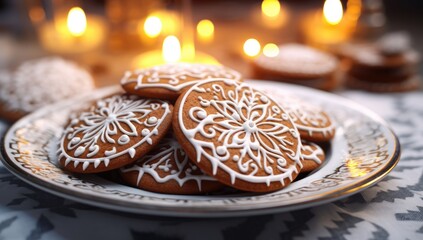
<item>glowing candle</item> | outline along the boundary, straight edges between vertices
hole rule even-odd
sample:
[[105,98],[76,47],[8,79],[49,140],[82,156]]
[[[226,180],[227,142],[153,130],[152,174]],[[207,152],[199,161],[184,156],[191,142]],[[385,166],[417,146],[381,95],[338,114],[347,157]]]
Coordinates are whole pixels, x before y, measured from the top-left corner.
[[279,55],[279,47],[275,44],[273,43],[270,43],[266,44],[263,48],[263,54],[267,57],[275,57]]
[[326,0],[324,4],[323,11],[323,13],[325,21],[331,25],[338,25],[341,21],[343,17],[343,12],[342,3],[339,1],[341,0]]
[[197,35],[199,40],[203,42],[207,43],[212,41],[214,37],[214,26],[213,22],[207,19],[206,19],[199,21],[199,23],[197,25]]
[[160,18],[156,16],[151,16],[147,17],[144,23],[144,31],[147,36],[151,38],[155,38],[159,36],[162,30],[162,22]]
[[[181,45],[179,40],[176,36],[170,35],[165,38],[161,50],[155,50],[146,52],[139,55],[133,60],[132,65],[133,69],[150,67],[167,63],[184,62],[188,62],[210,64],[219,64],[217,60],[212,57],[211,56],[201,52],[196,51],[193,58],[190,56],[183,56],[182,51]],[[193,50],[195,51],[195,47]]]
[[181,46],[179,40],[174,36],[169,36],[167,37],[166,37],[163,43],[162,51],[162,55],[165,62],[167,63],[171,63],[178,62],[181,58]]
[[254,39],[255,38],[251,38],[247,40],[246,40],[243,46],[243,49],[245,54],[250,57],[254,57],[258,55],[259,54],[261,50],[261,46],[258,40]]
[[72,7],[67,15],[57,17],[54,22],[47,22],[41,25],[39,29],[39,38],[42,46],[47,50],[54,53],[67,54],[75,54],[90,51],[100,46],[104,39],[105,33],[105,25],[103,20],[99,17],[91,16],[87,16],[81,7]]
[[87,21],[85,13],[80,7],[73,7],[69,12],[67,18],[67,27],[69,31],[72,36],[79,37],[83,35],[86,31],[87,25]]
[[303,17],[302,24],[301,26],[304,40],[307,44],[324,50],[332,51],[336,51],[337,47],[348,40],[352,33],[350,23],[343,20],[343,8],[340,0],[326,0],[324,4],[323,9],[316,12],[311,12]]
[[272,28],[274,29],[283,27],[286,24],[289,17],[289,12],[287,8],[281,5],[281,3],[277,0],[263,0],[261,4],[261,9],[257,9],[257,11],[254,11],[253,19],[260,21],[265,27]]
[[278,0],[263,0],[261,7],[263,15],[270,17],[275,17],[280,13],[281,7],[281,6]]

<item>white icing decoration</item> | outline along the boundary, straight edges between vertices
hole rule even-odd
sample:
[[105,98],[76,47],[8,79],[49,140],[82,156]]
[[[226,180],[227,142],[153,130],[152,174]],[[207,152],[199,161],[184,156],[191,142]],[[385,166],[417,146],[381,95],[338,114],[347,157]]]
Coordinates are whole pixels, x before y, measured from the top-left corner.
[[149,124],[153,124],[157,123],[157,118],[155,117],[151,117],[147,120]]
[[[83,161],[83,170],[87,169],[89,164],[93,164],[96,169],[102,161],[107,168],[111,160],[127,153],[131,158],[135,157],[137,147],[145,143],[152,144],[152,136],[158,134],[158,127],[171,112],[168,103],[160,100],[139,99],[126,95],[116,95],[105,99],[101,99],[97,101],[95,106],[92,106],[90,110],[74,117],[71,122],[78,118],[79,125],[73,125],[66,127],[58,151],[59,159],[64,159],[65,166],[73,161],[75,169]],[[163,115],[155,117],[157,122],[150,129],[144,128],[141,135],[137,130],[138,126],[141,126],[151,118],[154,111],[160,108],[164,109]],[[100,150],[99,143],[110,145],[110,149],[106,149],[98,156]],[[131,143],[131,138],[137,138],[137,143]],[[121,135],[116,142],[114,139],[116,135]],[[67,145],[64,144],[66,139],[70,140]],[[86,157],[80,158],[88,150]],[[112,146],[117,143],[120,147]],[[73,156],[69,155],[73,152]]]
[[118,144],[123,145],[127,144],[130,140],[130,137],[127,135],[126,134],[122,135],[120,138],[119,136],[118,143]]
[[[324,156],[324,152],[321,148],[321,147],[316,144],[311,142],[307,142],[303,141],[302,146],[302,153],[301,155],[303,160],[306,161],[313,161],[316,163],[320,165],[322,162],[321,158],[319,156],[323,157]],[[306,154],[306,152],[309,152],[309,154]]]
[[97,168],[100,164],[101,163],[100,159],[96,159],[94,162],[94,168]]
[[[224,78],[238,81],[242,79],[240,73],[223,66],[214,65],[183,63],[175,63],[171,64],[167,64],[144,69],[139,69],[132,72],[129,71],[125,73],[121,81],[122,86],[127,84],[136,83],[135,89],[150,88],[163,88],[177,92],[202,80],[213,78]],[[189,76],[192,80],[187,80]]]
[[106,150],[105,153],[106,158],[107,157],[112,155],[116,153],[116,148],[114,147],[113,146],[112,150]]
[[89,73],[73,63],[59,58],[49,57],[25,62],[19,66],[15,72],[4,75],[5,77],[0,77],[0,101],[5,103],[4,106],[10,110],[30,112],[52,103],[84,93],[91,91],[94,87],[93,80]]
[[128,151],[129,154],[131,158],[134,158],[136,151],[134,148],[130,148]]
[[306,132],[311,136],[317,133],[320,133],[324,136],[328,136],[333,135],[336,127],[335,123],[322,113],[323,111],[320,106],[314,105],[299,98],[295,96],[291,95],[284,95],[274,91],[266,89],[264,92],[273,97],[289,115],[289,116],[294,122],[298,130]]
[[[230,176],[232,184],[238,179],[253,183],[265,183],[269,185],[273,182],[279,182],[283,185],[286,178],[292,179],[294,172],[298,173],[297,164],[301,169],[300,152],[301,143],[299,137],[292,134],[296,129],[292,121],[287,119],[292,128],[283,124],[282,116],[283,112],[277,105],[272,106],[272,102],[267,100],[262,93],[252,89],[249,85],[223,79],[204,80],[191,88],[183,96],[178,113],[179,126],[182,132],[194,148],[197,156],[195,160],[199,162],[205,159],[211,163],[212,173],[216,174],[218,169],[225,171]],[[206,99],[199,95],[197,103],[191,100],[188,113],[184,106],[192,92],[205,92],[203,85],[212,85],[213,94],[219,97],[219,99]],[[205,118],[198,118],[198,112],[205,112],[204,108],[210,109]],[[188,129],[184,119],[186,118],[195,123],[194,127]],[[231,169],[225,162],[232,161],[236,163],[236,169]],[[206,141],[195,138],[197,136],[208,139],[217,139],[217,141]],[[294,138],[294,142],[290,142],[286,138],[290,135]],[[287,158],[295,163],[287,167]],[[229,150],[239,152],[235,155],[231,156]],[[266,175],[256,175],[259,170]],[[292,150],[290,146],[294,146],[297,143],[297,148]]]
[[141,133],[143,135],[141,136],[146,136],[150,133],[149,129],[143,129]]
[[[137,163],[129,167],[124,167],[119,170],[124,173],[134,171],[138,172],[137,184],[138,186],[143,176],[147,174],[154,178],[157,183],[165,183],[174,179],[182,188],[187,181],[196,181],[199,191],[201,191],[201,185],[202,181],[216,181],[214,178],[207,175],[202,172],[193,174],[193,171],[197,170],[197,166],[191,163],[180,145],[173,136],[169,135],[160,142],[160,143],[154,151],[138,160]],[[158,174],[158,170],[168,173],[162,177]]]
[[85,147],[81,146],[79,146],[76,150],[74,154],[76,157],[77,157],[83,154],[85,151],[86,150]]

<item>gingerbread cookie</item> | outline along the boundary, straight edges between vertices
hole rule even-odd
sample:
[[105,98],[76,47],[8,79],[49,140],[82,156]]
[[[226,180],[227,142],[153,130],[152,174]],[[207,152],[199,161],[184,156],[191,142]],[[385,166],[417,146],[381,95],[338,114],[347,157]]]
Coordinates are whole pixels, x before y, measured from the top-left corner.
[[71,118],[69,124],[65,129],[64,133],[61,139],[58,153],[59,157],[59,163],[66,169],[73,172],[86,173],[102,172],[122,167],[135,161],[152,149],[165,135],[171,123],[171,118],[173,107],[166,102],[159,100],[140,99],[139,97],[133,95],[117,94],[97,101],[88,109]]
[[364,90],[372,92],[387,93],[404,92],[415,91],[419,89],[421,85],[421,78],[417,76],[413,76],[403,80],[399,82],[372,82],[365,80],[358,79],[352,76],[348,76],[346,80],[346,84],[349,88],[358,89]]
[[391,68],[376,68],[361,66],[355,65],[357,64],[352,64],[348,70],[348,75],[358,79],[363,79],[369,82],[377,82],[388,83],[401,82],[415,75],[417,71],[415,66],[409,66],[407,65],[399,67]]
[[279,54],[273,57],[269,57],[262,54],[253,62],[253,76],[258,79],[266,79],[279,81],[296,84],[328,91],[336,89],[339,84],[339,75],[337,70],[338,66],[338,60],[333,56],[315,49],[299,44],[287,44],[279,46]]
[[385,35],[376,42],[372,44],[363,45],[349,46],[350,50],[345,51],[345,56],[348,67],[346,73],[346,86],[357,89],[375,92],[402,92],[415,90],[419,88],[420,84],[418,71],[418,66],[420,59],[420,54],[415,50],[411,46],[409,37],[402,33],[392,33]]
[[420,59],[420,55],[417,51],[410,49],[404,52],[393,55],[387,55],[376,45],[368,45],[364,46],[357,47],[351,52],[349,57],[352,62],[356,65],[360,67],[367,68],[372,68],[376,69],[378,68],[383,69],[400,67],[405,66],[414,66],[418,64]]
[[318,145],[314,143],[306,141],[302,141],[301,153],[301,157],[303,161],[303,167],[300,172],[310,172],[316,169],[317,168],[324,162],[325,158],[325,154],[322,148]]
[[202,80],[214,78],[224,78],[238,81],[242,80],[240,73],[223,66],[202,64],[180,63],[175,63],[173,64],[167,64],[144,69],[140,69],[126,72],[121,81],[122,86],[126,92],[144,97],[165,99],[170,100],[176,100],[181,93],[196,83]]
[[214,177],[221,182],[237,189],[255,192],[266,192],[278,190],[286,186],[294,180],[301,169],[300,150],[301,146],[299,133],[289,115],[275,102],[263,93],[253,89],[247,84],[224,79],[213,79],[199,82],[188,90],[177,100],[173,117],[173,127],[175,135],[191,160],[207,174]]
[[10,73],[8,77],[0,77],[1,94],[0,95],[0,112],[2,117],[10,121],[14,121],[31,112],[49,104],[84,93],[91,91],[94,87],[93,79],[88,72],[82,69],[73,63],[59,58],[43,58],[41,59],[28,61],[23,63],[14,71]]
[[146,155],[140,158],[135,164],[121,168],[120,172],[124,181],[131,185],[141,189],[160,193],[179,194],[197,194],[210,192],[222,188],[222,184],[217,181],[212,177],[205,174],[194,164],[189,159],[185,152],[172,134],[168,134],[156,147]]
[[289,115],[294,122],[300,134],[302,139],[321,142],[330,140],[334,137],[336,129],[335,124],[328,114],[320,107],[316,105],[311,104],[303,100],[292,95],[286,95],[278,93],[278,92],[267,89],[263,91],[273,98],[276,102],[282,106]]

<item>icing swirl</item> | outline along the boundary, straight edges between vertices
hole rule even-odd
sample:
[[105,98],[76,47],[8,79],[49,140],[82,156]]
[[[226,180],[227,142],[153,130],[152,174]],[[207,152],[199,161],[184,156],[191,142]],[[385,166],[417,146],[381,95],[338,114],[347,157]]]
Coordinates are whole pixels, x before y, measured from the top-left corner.
[[[157,100],[141,99],[132,95],[116,95],[99,100],[89,110],[71,118],[69,126],[65,130],[59,148],[59,159],[64,160],[63,166],[67,166],[72,161],[75,168],[82,162],[85,171],[91,163],[96,169],[102,162],[107,167],[110,161],[127,153],[133,159],[136,155],[136,148],[144,144],[153,145],[153,135],[158,135],[158,128],[166,117],[170,116],[171,112],[169,104],[163,101]],[[159,110],[163,115],[157,116]]]
[[[292,181],[297,170],[297,166],[302,167],[300,160],[300,139],[297,130],[289,116],[272,100],[262,93],[253,89],[249,85],[224,79],[214,79],[200,82],[186,92],[180,102],[180,107],[177,114],[179,127],[194,149],[197,162],[208,161],[212,167],[211,173],[216,176],[218,168],[229,174],[232,186],[238,178],[251,183],[264,183],[268,186],[273,182],[279,182],[283,185],[287,178]],[[185,105],[186,101],[190,103]]]

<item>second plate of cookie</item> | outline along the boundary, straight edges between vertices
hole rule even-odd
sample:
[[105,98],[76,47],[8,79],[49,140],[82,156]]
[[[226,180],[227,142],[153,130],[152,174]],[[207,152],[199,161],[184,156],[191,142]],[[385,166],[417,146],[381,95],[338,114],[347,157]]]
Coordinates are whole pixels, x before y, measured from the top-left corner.
[[[225,187],[206,195],[181,195],[157,193],[132,187],[124,183],[120,175],[115,173],[87,174],[72,173],[61,169],[58,156],[58,143],[71,114],[85,108],[97,100],[121,92],[120,87],[111,87],[97,90],[93,93],[46,107],[22,119],[12,126],[5,136],[2,151],[4,164],[10,171],[23,180],[47,192],[77,201],[96,206],[134,213],[161,215],[165,216],[218,217],[240,216],[288,211],[318,205],[339,199],[358,192],[376,183],[389,173],[399,160],[400,148],[397,138],[383,119],[356,103],[338,96],[317,90],[287,84],[258,80],[246,80],[253,87],[264,92],[298,97],[323,107],[335,122],[336,130],[332,140],[327,144],[316,146],[310,143],[304,151],[311,151],[316,148],[320,152],[324,151],[324,161],[318,168],[309,173],[302,173],[287,187],[268,193],[254,193],[238,191]],[[163,147],[159,152],[166,152],[166,143]],[[157,161],[152,158],[151,162]],[[141,169],[141,164],[137,169]]]

